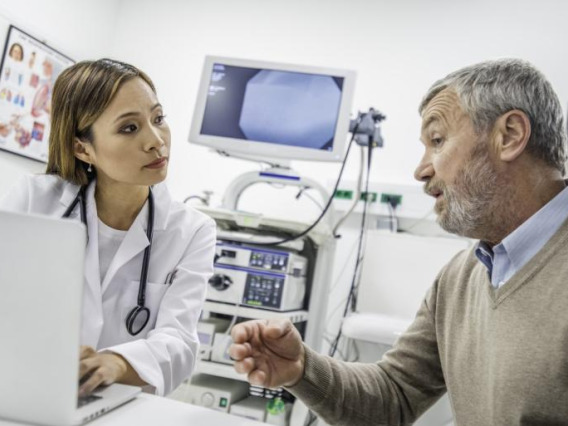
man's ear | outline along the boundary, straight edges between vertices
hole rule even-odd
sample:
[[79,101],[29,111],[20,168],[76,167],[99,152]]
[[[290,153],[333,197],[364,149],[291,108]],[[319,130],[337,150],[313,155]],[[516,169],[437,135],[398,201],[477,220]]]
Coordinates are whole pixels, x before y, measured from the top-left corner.
[[79,138],[75,138],[74,145],[74,153],[75,157],[84,162],[90,164],[94,164],[94,156],[92,152],[92,146],[90,143],[81,141]]
[[499,158],[505,162],[511,162],[518,158],[526,149],[531,133],[531,125],[527,114],[520,110],[511,110],[501,116],[496,120],[493,131],[495,148]]

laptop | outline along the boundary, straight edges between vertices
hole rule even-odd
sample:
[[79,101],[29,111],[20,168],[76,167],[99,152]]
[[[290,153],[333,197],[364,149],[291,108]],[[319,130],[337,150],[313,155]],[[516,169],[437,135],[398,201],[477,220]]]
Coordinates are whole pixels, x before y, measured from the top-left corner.
[[84,277],[83,273],[86,242],[85,226],[75,221],[0,211],[0,418],[46,425],[70,426],[84,423],[132,399],[142,390],[138,387],[115,384],[96,391],[79,405],[78,394],[79,376],[80,328]]

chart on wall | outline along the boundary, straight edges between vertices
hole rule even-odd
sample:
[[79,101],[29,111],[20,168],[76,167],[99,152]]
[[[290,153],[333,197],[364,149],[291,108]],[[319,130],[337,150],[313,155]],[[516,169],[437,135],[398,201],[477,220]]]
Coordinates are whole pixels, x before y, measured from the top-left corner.
[[0,69],[0,149],[46,163],[48,154],[48,144],[50,124],[51,96],[54,83],[60,73],[67,67],[73,64],[73,60],[55,50],[44,43],[14,26],[10,26],[8,32]]

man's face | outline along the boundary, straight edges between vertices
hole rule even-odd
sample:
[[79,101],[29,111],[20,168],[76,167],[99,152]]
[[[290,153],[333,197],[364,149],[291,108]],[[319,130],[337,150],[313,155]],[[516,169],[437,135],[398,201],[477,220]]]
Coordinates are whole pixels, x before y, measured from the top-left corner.
[[423,111],[421,139],[425,147],[425,153],[415,172],[415,179],[425,182],[424,191],[436,198],[435,208],[440,226],[447,231],[460,235],[473,238],[482,238],[488,221],[491,217],[491,210],[495,196],[497,174],[489,152],[488,138],[477,134],[474,129],[472,121],[462,109],[457,94],[450,90],[444,90],[432,99]]

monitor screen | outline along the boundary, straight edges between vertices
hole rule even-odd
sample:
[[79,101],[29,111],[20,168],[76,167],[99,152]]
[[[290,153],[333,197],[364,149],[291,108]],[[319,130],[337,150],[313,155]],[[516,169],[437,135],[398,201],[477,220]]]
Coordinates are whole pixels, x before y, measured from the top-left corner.
[[349,116],[354,84],[354,72],[321,68],[207,56],[200,86],[190,134],[190,141],[230,154],[269,160],[275,158],[299,160],[341,161],[349,123]]

